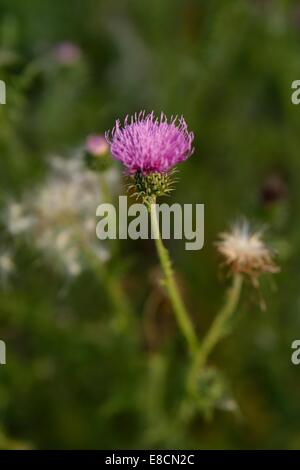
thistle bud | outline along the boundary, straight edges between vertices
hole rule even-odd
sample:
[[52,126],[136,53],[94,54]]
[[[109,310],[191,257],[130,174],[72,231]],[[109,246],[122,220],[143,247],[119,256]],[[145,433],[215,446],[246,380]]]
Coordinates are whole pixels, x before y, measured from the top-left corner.
[[91,135],[87,137],[85,147],[85,160],[88,167],[92,170],[98,172],[103,172],[107,170],[111,165],[111,160],[109,152],[109,146],[104,136],[100,135]]

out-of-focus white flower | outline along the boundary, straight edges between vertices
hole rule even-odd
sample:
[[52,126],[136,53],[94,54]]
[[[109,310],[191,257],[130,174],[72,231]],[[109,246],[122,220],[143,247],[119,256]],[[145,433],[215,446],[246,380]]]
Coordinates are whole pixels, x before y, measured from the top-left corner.
[[236,401],[231,398],[228,398],[226,399],[221,400],[217,403],[217,407],[222,410],[234,413],[236,413],[239,411],[239,407]]
[[6,225],[7,230],[13,235],[17,235],[30,229],[30,228],[34,223],[34,217],[25,213],[24,211],[25,209],[23,205],[19,203],[13,201],[8,204],[4,216],[4,221]]
[[104,262],[108,260],[110,254],[108,248],[96,236],[96,208],[101,202],[101,187],[97,174],[87,169],[81,159],[77,157],[68,160],[58,157],[53,157],[50,161],[50,173],[43,183],[25,194],[21,203],[10,204],[9,216],[7,222],[8,231],[14,236],[23,234],[27,236],[27,240],[38,248],[46,257],[49,261],[62,268],[72,276],[77,276],[86,266],[87,254]]

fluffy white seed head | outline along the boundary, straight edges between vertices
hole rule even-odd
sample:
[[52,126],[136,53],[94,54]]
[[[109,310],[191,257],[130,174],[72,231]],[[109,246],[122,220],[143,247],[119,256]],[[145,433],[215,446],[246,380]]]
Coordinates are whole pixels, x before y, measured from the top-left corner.
[[216,244],[219,253],[225,258],[225,262],[229,267],[232,272],[234,272],[248,275],[253,279],[257,278],[257,276],[263,273],[275,273],[279,271],[278,266],[274,263],[272,251],[267,246],[263,240],[263,235],[261,231],[252,231],[248,222],[244,221],[233,226],[232,231],[221,233]]

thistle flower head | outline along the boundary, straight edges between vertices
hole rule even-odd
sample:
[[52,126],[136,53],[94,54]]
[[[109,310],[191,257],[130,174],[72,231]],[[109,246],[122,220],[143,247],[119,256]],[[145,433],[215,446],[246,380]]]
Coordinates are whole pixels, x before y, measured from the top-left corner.
[[243,222],[235,225],[230,232],[220,233],[220,240],[216,243],[218,251],[225,258],[225,262],[229,267],[232,272],[250,275],[253,281],[262,273],[275,273],[279,271],[279,269],[273,261],[273,254],[263,240],[261,231],[256,232],[252,231],[249,225],[245,220]]
[[143,112],[136,114],[130,118],[127,115],[123,127],[118,119],[111,134],[106,133],[107,140],[110,145],[111,153],[115,159],[121,161],[130,175],[139,172],[143,174],[147,174],[155,172],[160,173],[165,173],[171,170],[174,166],[188,158],[193,152],[192,143],[194,138],[193,133],[189,132],[184,118],[171,117],[170,121],[162,112],[160,118],[156,118],[153,112],[147,115]]

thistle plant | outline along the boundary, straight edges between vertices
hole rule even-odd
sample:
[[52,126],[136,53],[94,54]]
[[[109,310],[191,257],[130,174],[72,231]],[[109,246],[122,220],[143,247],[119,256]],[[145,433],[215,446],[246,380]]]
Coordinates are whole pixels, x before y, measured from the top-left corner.
[[277,273],[279,268],[274,261],[274,254],[266,244],[263,239],[263,231],[253,231],[247,221],[243,221],[235,224],[229,232],[224,232],[219,235],[219,239],[216,243],[217,250],[224,259],[226,265],[232,278],[232,284],[228,292],[225,304],[217,314],[214,319],[207,333],[199,346],[198,350],[194,357],[189,378],[189,384],[191,392],[197,395],[197,382],[207,363],[209,356],[220,340],[230,333],[232,318],[237,308],[241,293],[244,278],[249,278],[252,284],[258,288],[258,280],[261,275],[265,273]]
[[159,119],[155,117],[153,112],[147,115],[143,111],[139,114],[130,118],[126,117],[123,127],[118,120],[111,133],[105,134],[109,143],[112,156],[123,163],[126,169],[126,173],[131,176],[134,194],[141,199],[151,213],[152,227],[155,237],[156,248],[164,276],[163,282],[173,307],[178,325],[187,342],[190,353],[193,354],[197,347],[197,338],[190,318],[176,284],[169,254],[162,241],[160,233],[158,217],[155,208],[158,196],[167,196],[172,190],[174,182],[174,166],[190,157],[193,152],[192,144],[194,136],[188,130],[187,125],[182,116],[179,120],[175,117],[168,121],[167,117],[162,113]]
[[229,233],[222,233],[216,245],[219,253],[223,256],[233,278],[231,287],[228,292],[225,304],[217,314],[204,338],[199,339],[181,296],[175,280],[171,259],[168,251],[162,242],[157,214],[155,207],[158,197],[169,195],[174,188],[176,165],[188,159],[193,153],[192,145],[194,137],[193,133],[189,132],[184,118],[171,118],[169,121],[163,113],[158,119],[152,113],[147,115],[142,112],[131,117],[126,117],[123,126],[118,119],[111,133],[106,134],[112,156],[125,166],[125,174],[129,176],[131,183],[129,187],[130,193],[141,200],[147,207],[151,215],[152,227],[158,256],[164,276],[163,283],[171,303],[180,330],[186,341],[190,355],[190,365],[187,380],[188,397],[192,397],[193,401],[201,407],[199,397],[199,382],[207,365],[209,356],[218,343],[230,330],[230,322],[239,302],[243,280],[247,275],[255,286],[259,276],[264,273],[276,273],[278,269],[273,260],[273,254],[265,244],[261,232],[252,232],[247,222],[236,226]]

